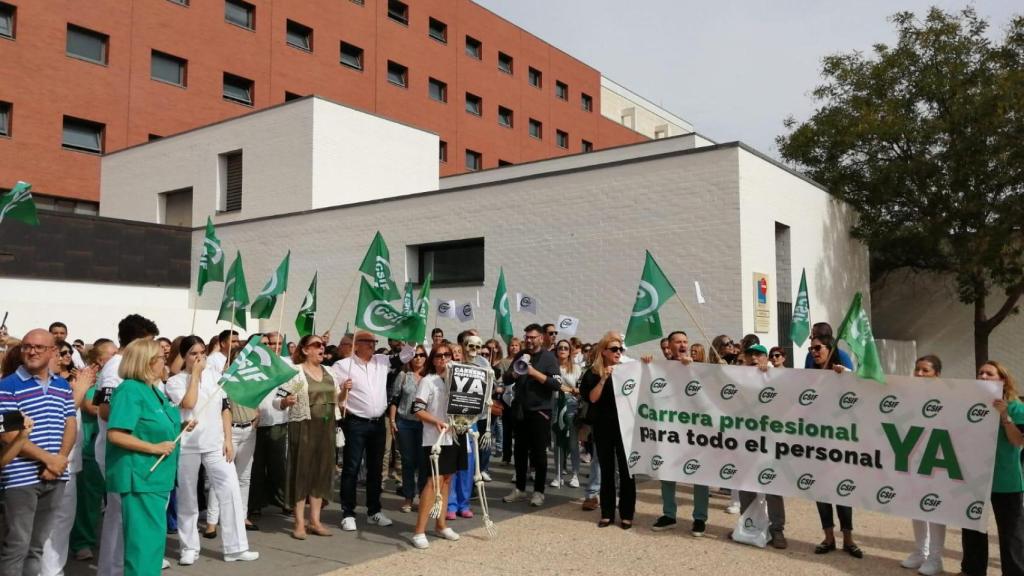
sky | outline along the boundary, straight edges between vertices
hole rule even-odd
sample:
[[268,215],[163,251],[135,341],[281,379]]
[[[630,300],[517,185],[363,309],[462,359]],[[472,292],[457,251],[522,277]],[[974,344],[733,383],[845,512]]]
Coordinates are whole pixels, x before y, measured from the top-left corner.
[[739,140],[778,158],[774,137],[784,133],[783,120],[790,115],[805,121],[816,107],[809,93],[820,81],[820,62],[824,55],[858,50],[868,52],[875,43],[893,43],[896,37],[889,16],[895,12],[908,10],[923,16],[932,5],[954,12],[970,5],[991,24],[990,37],[999,38],[1013,15],[1024,13],[1022,0],[977,0],[971,3],[941,0],[632,0],[475,0],[476,2],[598,70],[607,77],[690,122],[700,134],[720,143]]

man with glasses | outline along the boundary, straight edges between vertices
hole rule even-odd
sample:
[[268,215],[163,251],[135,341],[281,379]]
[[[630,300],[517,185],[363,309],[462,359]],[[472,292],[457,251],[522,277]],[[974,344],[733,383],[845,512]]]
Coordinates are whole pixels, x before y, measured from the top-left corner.
[[[287,408],[278,409],[273,406],[274,394],[270,394],[259,404],[259,419],[256,434],[255,452],[253,458],[249,502],[249,517],[258,516],[266,505],[280,506],[283,514],[291,514],[291,508],[285,501],[288,412]],[[265,334],[266,346],[276,354],[281,355],[283,340],[281,333],[274,331]],[[289,364],[291,359],[285,359]],[[250,524],[255,525],[250,518]]]
[[389,370],[407,362],[415,355],[415,349],[404,345],[401,353],[392,358],[384,354],[374,354],[378,341],[371,332],[357,331],[354,338],[354,355],[339,361],[329,368],[335,381],[341,383],[342,427],[345,438],[340,494],[343,512],[342,531],[355,531],[357,527],[355,518],[356,490],[359,471],[365,457],[367,469],[366,488],[366,504],[369,523],[384,527],[394,523],[381,511],[382,471],[387,431],[386,421],[388,404],[387,383]]
[[[34,422],[34,427],[19,454],[1,473],[0,486],[5,492],[3,504],[6,521],[6,535],[0,547],[0,574],[40,574],[43,549],[69,478],[69,457],[75,443],[77,422],[73,394],[69,382],[48,370],[55,351],[55,338],[47,330],[33,329],[21,341],[22,366],[0,382],[0,413],[20,411]],[[17,431],[3,433],[0,439],[6,445],[13,443],[18,435]]]
[[530,505],[538,507],[544,503],[544,492],[547,480],[547,449],[550,443],[552,397],[562,386],[559,366],[555,354],[545,346],[548,334],[553,332],[552,339],[558,336],[552,325],[546,330],[537,324],[531,324],[524,329],[525,349],[514,357],[512,367],[503,377],[506,386],[514,382],[515,395],[511,412],[515,421],[515,447],[516,487],[502,500],[509,503],[527,500],[526,487],[529,466],[533,467],[535,472],[533,495],[530,499]]

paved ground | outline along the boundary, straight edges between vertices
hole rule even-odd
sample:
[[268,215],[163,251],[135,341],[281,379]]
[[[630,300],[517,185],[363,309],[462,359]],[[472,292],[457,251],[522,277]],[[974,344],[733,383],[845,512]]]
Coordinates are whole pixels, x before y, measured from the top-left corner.
[[[262,532],[250,533],[251,546],[263,554],[259,562],[226,564],[220,560],[219,541],[202,540],[210,545],[193,568],[177,567],[178,538],[168,537],[167,554],[174,566],[163,574],[267,575],[303,576],[321,574],[386,576],[390,574],[405,576],[446,574],[501,575],[537,574],[626,575],[655,570],[665,574],[713,573],[717,576],[752,576],[756,574],[881,576],[892,575],[911,576],[914,572],[900,568],[899,561],[911,550],[912,536],[910,521],[859,510],[854,513],[855,538],[865,553],[865,559],[857,560],[839,551],[821,557],[813,554],[814,545],[821,540],[820,526],[813,502],[790,498],[786,503],[789,550],[759,549],[730,542],[727,536],[737,517],[723,512],[729,499],[713,496],[707,536],[699,540],[689,535],[690,489],[679,490],[680,526],[675,530],[656,534],[648,529],[660,513],[660,499],[657,482],[646,482],[639,491],[635,529],[627,532],[615,527],[596,529],[598,512],[583,512],[579,507],[582,489],[549,489],[545,506],[538,509],[523,504],[507,505],[499,500],[510,488],[511,469],[491,464],[495,482],[488,484],[488,497],[499,535],[489,540],[479,518],[451,521],[450,525],[464,537],[455,544],[431,538],[430,550],[415,550],[408,542],[416,515],[397,512],[401,499],[392,493],[385,496],[384,508],[396,523],[387,529],[367,525],[362,514],[358,519],[360,531],[346,534],[337,528],[342,517],[336,502],[324,512],[324,521],[334,529],[334,537],[296,541],[289,537],[291,521],[276,514],[265,515],[260,523]],[[959,572],[960,531],[952,528],[947,536],[945,568],[949,574]],[[67,574],[75,576],[95,573],[95,563],[71,562]],[[991,574],[999,574],[998,555],[993,528],[991,539]]]

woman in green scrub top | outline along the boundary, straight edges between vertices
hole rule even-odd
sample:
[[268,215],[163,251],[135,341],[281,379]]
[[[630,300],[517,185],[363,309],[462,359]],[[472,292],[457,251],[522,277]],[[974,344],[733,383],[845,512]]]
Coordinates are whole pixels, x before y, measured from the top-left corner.
[[[1024,576],[1024,502],[1024,479],[1021,466],[1021,448],[1024,444],[1024,435],[1018,427],[1024,425],[1024,404],[1019,399],[1015,380],[1001,363],[989,360],[979,367],[977,374],[979,380],[998,382],[1002,383],[1002,398],[994,401],[993,406],[999,415],[999,424],[992,485],[991,504],[997,527],[1002,575],[1007,576]],[[985,576],[988,563],[988,534],[963,528],[962,535],[963,555],[961,565],[961,573],[966,576]]]
[[[157,387],[164,372],[165,359],[160,345],[153,341],[139,339],[125,347],[118,373],[124,380],[113,393],[110,402],[110,417],[108,421],[106,475],[107,491],[121,494],[124,537],[124,576],[160,575],[164,555],[166,532],[166,507],[177,473],[178,449],[174,441],[181,429],[179,411]],[[168,456],[151,473],[151,468],[160,456]]]

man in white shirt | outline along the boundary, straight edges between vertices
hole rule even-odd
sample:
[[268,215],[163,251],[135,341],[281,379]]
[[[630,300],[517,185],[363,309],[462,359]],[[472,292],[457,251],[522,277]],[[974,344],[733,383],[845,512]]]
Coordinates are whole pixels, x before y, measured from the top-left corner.
[[360,331],[355,334],[354,354],[335,363],[330,369],[335,381],[340,387],[343,419],[342,426],[346,441],[344,446],[340,496],[343,512],[342,530],[356,531],[355,511],[357,477],[365,456],[367,467],[366,490],[368,522],[380,526],[389,526],[393,522],[381,512],[382,466],[386,440],[387,382],[388,372],[393,363],[402,364],[412,358],[407,345],[401,354],[392,358],[384,354],[373,354],[378,341],[371,332]]
[[226,369],[227,365],[228,353],[232,350],[238,349],[240,345],[238,331],[224,330],[218,336],[219,349],[208,356],[207,361],[208,366],[214,369],[220,376]]
[[[253,518],[261,513],[262,508],[271,505],[280,507],[285,514],[291,514],[291,508],[285,501],[287,446],[288,409],[278,409],[273,406],[274,394],[269,394],[261,403],[259,407],[260,416],[256,433],[256,441],[251,476],[249,507],[250,523],[254,525]],[[279,332],[269,332],[263,336],[267,346],[280,356],[283,340]],[[291,364],[290,358],[285,358],[286,363]]]

